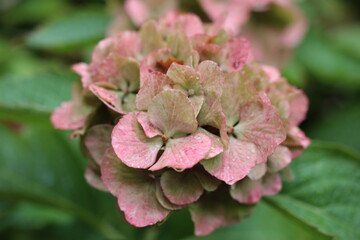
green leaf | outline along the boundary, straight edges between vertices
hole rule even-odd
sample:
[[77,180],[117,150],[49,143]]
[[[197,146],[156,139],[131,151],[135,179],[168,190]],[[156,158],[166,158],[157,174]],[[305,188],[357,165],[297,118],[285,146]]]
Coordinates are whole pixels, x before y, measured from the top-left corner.
[[358,25],[353,25],[347,26],[349,25],[342,26],[342,27],[331,32],[330,33],[330,38],[334,44],[338,49],[342,51],[346,54],[355,58],[360,61],[360,24],[356,24]]
[[342,89],[349,90],[360,89],[360,83],[359,64],[356,60],[340,51],[335,48],[329,41],[315,33],[311,32],[300,48],[298,50],[298,55],[301,62],[311,74],[311,75],[316,77],[316,80],[326,85]]
[[99,40],[105,36],[106,29],[110,19],[104,12],[87,11],[89,12],[81,12],[47,24],[36,30],[28,37],[27,44],[32,47],[50,50],[48,49],[62,50],[73,49],[77,47],[82,47],[85,45]]
[[359,121],[360,117],[360,103],[354,104],[349,104],[334,111],[328,111],[324,114],[319,117],[315,120],[309,123],[308,130],[308,134],[310,138],[327,141],[335,142],[343,144],[354,149],[360,149],[360,143],[359,139],[360,127]]
[[262,201],[256,206],[255,210],[251,216],[243,220],[242,223],[227,227],[223,227],[217,230],[213,233],[207,236],[201,237],[189,237],[183,240],[216,240],[220,239],[233,240],[261,240],[265,239],[278,240],[321,240],[330,239],[330,238],[322,234],[291,217],[273,208],[267,203]]
[[296,180],[292,182],[286,182],[282,194],[267,199],[271,204],[295,217],[310,226],[316,227],[319,231],[326,234],[335,236],[335,239],[342,240],[353,240],[360,239],[360,214],[359,207],[360,185],[360,155],[341,146],[333,144],[317,143],[313,143],[300,157],[291,164]]
[[83,176],[84,172],[85,162],[76,146],[68,144],[68,140],[65,140],[64,135],[52,129],[41,126],[21,125],[16,128],[11,128],[11,125],[0,123],[0,134],[3,139],[7,139],[0,146],[0,200],[13,202],[24,201],[51,207],[70,215],[80,220],[89,226],[90,231],[94,231],[99,233],[106,238],[122,238],[123,236],[109,224],[104,222],[104,218],[109,215],[108,206],[115,203],[106,198],[98,192],[86,184]]
[[68,101],[71,97],[71,86],[76,75],[71,74],[63,74],[59,75],[55,74],[43,73],[45,74],[34,75],[26,77],[21,77],[14,75],[7,75],[0,79],[0,118],[14,118],[24,120],[20,117],[31,118],[37,118],[41,116],[47,119],[55,107],[59,106],[61,102]]
[[20,202],[16,207],[11,214],[10,218],[6,219],[12,226],[22,230],[25,229],[40,229],[48,225],[53,224],[67,224],[72,223],[73,219],[71,215],[59,210],[55,208],[50,207],[36,204],[31,204],[27,202]]

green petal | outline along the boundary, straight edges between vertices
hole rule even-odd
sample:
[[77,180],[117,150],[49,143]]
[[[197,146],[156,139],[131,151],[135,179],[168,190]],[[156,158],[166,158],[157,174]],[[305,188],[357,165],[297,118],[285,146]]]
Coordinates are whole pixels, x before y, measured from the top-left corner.
[[197,201],[200,197],[203,194],[204,190],[197,177],[190,170],[182,172],[177,172],[173,170],[170,170],[162,174],[160,182],[161,186],[166,197],[174,204],[181,205],[185,205]]
[[170,137],[177,133],[192,133],[196,131],[198,125],[196,120],[193,106],[190,100],[181,91],[177,90],[165,90],[154,97],[152,102],[149,106],[148,110],[149,118],[152,124],[161,130],[165,135],[165,136]]
[[141,41],[141,53],[145,55],[153,51],[164,47],[165,43],[162,38],[157,28],[155,20],[151,20],[142,25],[142,26],[139,33]]
[[225,76],[223,92],[221,99],[222,107],[223,107],[223,111],[227,119],[227,126],[233,126],[239,119],[239,112],[240,106],[246,103],[259,101],[258,95],[255,89],[250,82],[239,73],[230,73]]

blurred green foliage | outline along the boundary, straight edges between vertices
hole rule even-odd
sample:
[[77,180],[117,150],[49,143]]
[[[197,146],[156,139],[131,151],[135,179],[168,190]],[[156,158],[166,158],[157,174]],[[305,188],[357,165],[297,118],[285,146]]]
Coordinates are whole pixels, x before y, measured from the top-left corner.
[[[252,215],[241,224],[223,228],[208,236],[201,238],[193,237],[193,228],[189,213],[185,210],[178,211],[160,226],[136,229],[126,223],[116,205],[116,200],[108,194],[100,192],[87,185],[83,177],[85,162],[75,141],[70,141],[67,134],[53,129],[49,121],[50,112],[63,101],[70,99],[71,85],[78,77],[68,69],[71,64],[81,61],[88,61],[90,53],[95,43],[104,37],[111,17],[104,1],[90,0],[1,0],[0,6],[0,239],[20,240],[27,239],[189,239],[242,239],[246,240],[281,239],[308,240],[331,239],[350,240],[360,239],[360,214],[357,209],[360,190],[357,184],[360,180],[360,158],[357,152],[360,148],[360,4],[355,1],[331,0],[303,1],[299,3],[307,16],[310,27],[308,34],[296,50],[292,59],[282,70],[291,83],[304,89],[310,98],[310,112],[302,127],[311,138],[334,143],[316,143],[291,165],[296,181],[285,183],[284,191],[278,196],[264,199]],[[183,9],[201,11],[195,1],[181,0]]]

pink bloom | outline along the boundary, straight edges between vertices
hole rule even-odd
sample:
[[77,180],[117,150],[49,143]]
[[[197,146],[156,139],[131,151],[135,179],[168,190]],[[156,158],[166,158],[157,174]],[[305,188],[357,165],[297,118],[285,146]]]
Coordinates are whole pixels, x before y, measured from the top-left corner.
[[214,30],[224,29],[235,35],[240,34],[248,38],[254,47],[254,55],[256,59],[262,62],[274,65],[280,65],[284,63],[290,54],[290,50],[298,44],[304,35],[306,28],[306,22],[304,17],[298,8],[289,0],[264,0],[260,1],[246,0],[226,0],[222,1],[212,0],[201,0],[200,2],[204,10],[215,23]]
[[124,6],[125,10],[130,17],[134,23],[135,25],[139,26],[145,22],[147,20],[159,17],[167,12],[171,10],[174,10],[177,6],[178,5],[176,0],[126,0]]
[[[117,198],[119,208],[124,212],[127,221],[137,227],[152,225],[165,219],[172,211],[188,206],[195,225],[195,234],[204,236],[219,227],[238,222],[249,214],[255,205],[263,196],[276,194],[281,190],[282,184],[279,172],[283,169],[309,145],[309,140],[299,128],[299,124],[304,120],[308,106],[308,100],[302,91],[288,84],[276,68],[256,63],[249,40],[242,37],[235,37],[224,31],[213,31],[219,26],[204,26],[197,16],[173,11],[166,14],[157,21],[151,20],[144,23],[138,31],[124,31],[103,40],[95,47],[90,64],[80,63],[72,67],[81,76],[82,88],[75,91],[73,99],[54,111],[52,121],[57,128],[74,130],[81,139],[82,149],[89,161],[85,176],[88,183],[98,189],[109,192]],[[145,4],[146,1],[129,1],[128,12],[132,8],[131,4]],[[132,16],[140,22],[143,16]]]

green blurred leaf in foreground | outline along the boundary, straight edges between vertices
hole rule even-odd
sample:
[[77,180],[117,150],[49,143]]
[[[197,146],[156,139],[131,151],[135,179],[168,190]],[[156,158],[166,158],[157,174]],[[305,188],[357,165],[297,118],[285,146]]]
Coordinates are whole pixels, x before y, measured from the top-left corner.
[[[8,122],[6,123],[0,123],[0,132],[1,138],[5,140],[0,146],[0,201],[20,202],[25,201],[54,208],[54,211],[61,211],[78,219],[89,226],[89,231],[98,234],[106,238],[111,238],[122,239],[123,236],[111,225],[121,222],[119,218],[110,225],[104,221],[108,215],[115,213],[110,206],[116,205],[108,198],[104,199],[102,194],[88,186],[83,177],[84,165],[84,160],[78,151],[77,146],[71,145],[65,139],[64,135],[55,130],[41,126],[15,125]],[[34,212],[40,214],[39,210]],[[51,216],[46,216],[48,220]],[[59,219],[50,219],[59,221]]]
[[303,222],[318,229],[322,233],[335,236],[335,239],[342,240],[356,240],[360,239],[360,213],[359,209],[360,199],[360,155],[357,153],[335,144],[313,143],[311,147],[292,163],[292,167],[296,180],[285,184],[282,194],[273,197],[267,198],[267,201],[277,208],[286,212]]
[[276,240],[330,240],[330,238],[317,232],[316,230],[311,228],[291,217],[278,211],[266,202],[262,201],[258,205],[252,215],[248,218],[244,219],[242,223],[227,227],[221,228],[209,236],[199,237],[190,237],[183,240],[216,240],[220,239],[233,240]]
[[222,228],[207,236],[186,238],[186,240],[193,240],[197,239],[208,240],[222,239],[233,240],[257,240],[268,239],[285,240],[289,239],[296,240],[318,240],[322,239],[355,240],[360,239],[360,212],[358,212],[360,191],[360,156],[341,146],[328,143],[313,143],[309,149],[300,157],[293,162],[292,167],[296,180],[292,182],[286,182],[283,190],[280,195],[265,198],[255,210],[254,214],[238,225]]

